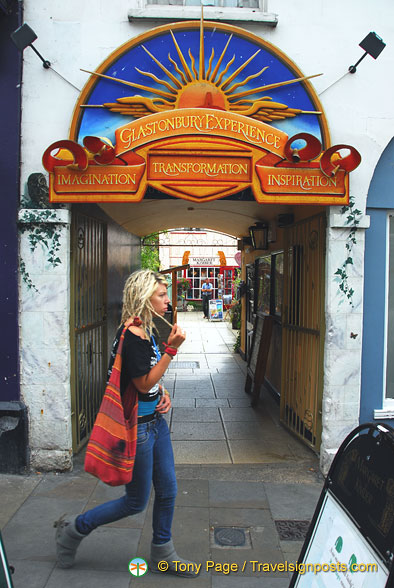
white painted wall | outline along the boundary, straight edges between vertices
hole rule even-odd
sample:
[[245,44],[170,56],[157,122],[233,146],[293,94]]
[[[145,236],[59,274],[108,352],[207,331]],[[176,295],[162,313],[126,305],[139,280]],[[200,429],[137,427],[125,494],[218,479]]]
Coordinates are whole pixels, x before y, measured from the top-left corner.
[[189,264],[194,265],[193,258],[212,258],[215,265],[220,265],[220,259],[217,251],[223,251],[225,255],[228,266],[237,266],[234,256],[237,252],[237,240],[230,236],[224,234],[211,231],[195,232],[174,230],[164,234],[160,235],[160,265],[161,269],[181,265],[185,251],[190,251]]
[[[240,25],[275,45],[291,58],[306,75],[321,73],[325,75],[311,80],[320,97],[329,125],[333,144],[344,142],[355,146],[363,156],[362,164],[351,176],[351,194],[355,197],[357,207],[364,212],[367,192],[375,166],[384,148],[393,136],[394,118],[392,105],[394,57],[393,53],[394,3],[390,0],[369,1],[365,0],[300,0],[296,2],[268,0],[268,12],[278,14],[279,24],[275,29],[248,22]],[[364,236],[361,228],[354,254],[357,263],[350,278],[355,290],[354,308],[341,299],[333,275],[344,259],[345,249],[344,217],[338,217],[338,209],[329,209],[328,216],[326,286],[326,331],[323,415],[323,441],[321,451],[321,467],[326,471],[332,456],[344,437],[358,422],[363,303],[362,299]],[[127,17],[129,9],[141,7],[138,1],[73,0],[61,1],[25,0],[25,20],[37,33],[36,47],[60,74],[81,89],[89,77],[79,69],[93,70],[118,46],[141,33],[163,22],[141,21],[130,24]],[[27,47],[24,54],[22,121],[22,192],[29,173],[42,171],[41,156],[46,147],[54,141],[67,137],[72,111],[79,92],[50,70],[44,70],[33,51]],[[58,421],[64,420],[64,426],[54,427],[50,434],[37,424],[39,404],[35,401],[44,384],[44,373],[38,368],[28,392],[24,387],[24,398],[30,409],[31,433],[35,448],[44,456],[56,446],[62,447],[62,457],[70,444],[67,416],[69,409],[69,385],[64,382],[64,406]],[[354,75],[347,73],[348,67],[356,62],[363,53],[357,44],[371,31],[375,31],[388,45],[377,60],[367,56]],[[29,349],[46,346],[44,331],[37,332],[34,342],[30,340],[24,313],[33,303],[32,293],[21,287],[22,311],[21,351],[24,358]],[[61,311],[64,317],[60,333],[62,340],[67,336],[68,300],[64,295]],[[22,382],[26,383],[27,373],[26,360],[21,361]],[[62,268],[67,282],[68,258],[65,253]],[[57,352],[53,347],[46,357],[52,363]],[[26,243],[22,238],[21,247],[22,256],[26,255]],[[48,405],[48,411],[53,414],[61,408]],[[67,230],[64,228],[64,245],[67,249]],[[59,293],[64,287],[63,278],[58,284]],[[350,332],[357,333],[357,338],[350,338]]]
[[[71,409],[70,394],[70,347],[69,324],[70,290],[69,277],[70,273],[69,258],[71,213],[67,210],[20,210],[19,221],[24,230],[21,234],[20,246],[21,258],[28,273],[29,287],[24,279],[20,276],[20,352],[21,396],[28,409],[29,435],[31,467],[39,470],[68,469],[72,467]],[[61,245],[57,255],[62,262],[54,267],[48,260],[48,247],[42,241],[32,250],[29,235],[44,225],[54,227],[60,239]],[[47,212],[50,216],[49,220],[44,217]]]

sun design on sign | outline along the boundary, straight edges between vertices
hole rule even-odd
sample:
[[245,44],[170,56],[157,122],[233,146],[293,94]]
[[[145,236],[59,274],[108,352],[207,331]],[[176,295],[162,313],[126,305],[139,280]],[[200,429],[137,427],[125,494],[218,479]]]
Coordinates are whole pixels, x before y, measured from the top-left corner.
[[213,47],[206,70],[205,66],[204,23],[201,17],[198,68],[195,58],[189,48],[190,65],[187,61],[172,31],[170,33],[179,62],[168,53],[168,59],[174,69],[175,75],[154,55],[143,45],[140,46],[165,75],[166,79],[161,79],[152,73],[134,67],[143,76],[151,79],[157,84],[165,89],[135,83],[99,73],[83,70],[87,73],[151,93],[154,97],[135,95],[118,98],[116,102],[97,105],[83,104],[83,108],[101,107],[122,115],[140,118],[150,114],[185,108],[208,108],[232,112],[253,118],[267,123],[292,118],[300,114],[322,114],[317,111],[307,111],[289,107],[285,104],[273,101],[270,96],[265,95],[257,99],[248,99],[247,96],[263,94],[275,88],[307,80],[321,74],[301,77],[254,88],[241,90],[245,86],[267,70],[268,66],[238,82],[236,80],[247,66],[257,57],[261,50],[257,51],[232,73],[228,73],[236,58],[235,54],[230,58],[225,58],[233,36],[229,36],[227,42],[214,65],[215,52]]

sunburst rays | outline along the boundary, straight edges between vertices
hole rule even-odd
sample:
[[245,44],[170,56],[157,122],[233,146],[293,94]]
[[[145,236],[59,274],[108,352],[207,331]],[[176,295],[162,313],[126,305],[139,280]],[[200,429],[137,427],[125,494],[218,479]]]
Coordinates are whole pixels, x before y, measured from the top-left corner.
[[[274,102],[270,96],[258,97],[270,90],[291,84],[302,82],[322,74],[301,77],[256,87],[250,87],[250,82],[261,76],[268,68],[268,65],[242,79],[242,74],[261,52],[261,48],[251,55],[240,65],[231,71],[233,65],[236,60],[236,55],[227,55],[234,35],[230,34],[215,64],[215,51],[212,47],[206,72],[205,67],[204,19],[202,14],[200,23],[198,64],[189,47],[187,60],[172,30],[170,32],[175,56],[168,52],[168,60],[174,70],[172,71],[144,45],[139,46],[163,73],[163,78],[135,66],[136,71],[142,76],[154,81],[155,85],[146,85],[95,72],[81,70],[92,75],[113,81],[149,93],[151,97],[137,95],[120,98],[114,103],[107,103],[100,105],[82,105],[82,107],[99,107],[136,118],[150,114],[185,106],[197,108],[209,105],[209,107],[227,110],[268,122],[296,116],[301,113],[312,114],[321,113],[289,108],[287,105]],[[253,100],[244,100],[248,96],[254,96]]]

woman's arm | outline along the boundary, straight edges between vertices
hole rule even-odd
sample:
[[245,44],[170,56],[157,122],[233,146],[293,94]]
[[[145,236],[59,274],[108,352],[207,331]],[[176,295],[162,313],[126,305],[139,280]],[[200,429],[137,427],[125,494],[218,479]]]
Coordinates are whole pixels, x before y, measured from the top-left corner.
[[149,392],[154,385],[158,383],[166,371],[171,361],[171,357],[164,353],[158,363],[145,375],[137,378],[133,378],[133,382],[139,392],[145,394]]
[[[139,392],[144,394],[148,393],[151,388],[161,380],[171,361],[172,357],[164,352],[161,358],[156,365],[152,367],[150,371],[146,374],[137,378],[133,378],[133,382]],[[167,341],[168,346],[178,349],[184,341],[186,337],[185,333],[181,329],[178,325],[174,324],[174,325]],[[142,338],[146,338],[143,330],[139,327],[131,326],[129,330]]]

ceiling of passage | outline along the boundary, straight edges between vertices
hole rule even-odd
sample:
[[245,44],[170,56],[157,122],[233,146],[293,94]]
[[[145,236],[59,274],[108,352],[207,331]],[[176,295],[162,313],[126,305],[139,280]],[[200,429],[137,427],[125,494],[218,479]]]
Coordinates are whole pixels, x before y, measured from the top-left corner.
[[142,237],[153,232],[182,227],[202,227],[222,232],[237,237],[248,236],[248,227],[259,221],[269,221],[275,219],[278,214],[292,211],[290,207],[282,205],[263,205],[253,201],[234,201],[221,199],[210,202],[196,203],[179,199],[145,199],[139,203],[118,203],[100,204],[101,208],[118,224],[129,232]]

